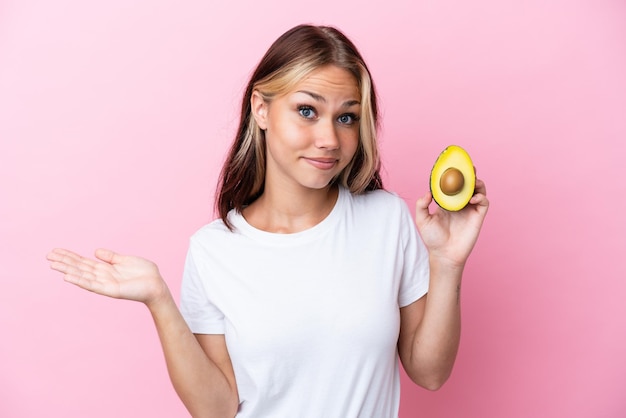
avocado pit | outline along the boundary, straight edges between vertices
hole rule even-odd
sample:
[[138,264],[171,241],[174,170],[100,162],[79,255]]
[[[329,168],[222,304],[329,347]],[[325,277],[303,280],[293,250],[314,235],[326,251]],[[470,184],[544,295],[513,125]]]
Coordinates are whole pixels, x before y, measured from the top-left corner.
[[440,188],[443,193],[448,196],[453,196],[459,193],[463,189],[465,182],[464,176],[461,171],[453,167],[450,167],[444,171],[440,178]]

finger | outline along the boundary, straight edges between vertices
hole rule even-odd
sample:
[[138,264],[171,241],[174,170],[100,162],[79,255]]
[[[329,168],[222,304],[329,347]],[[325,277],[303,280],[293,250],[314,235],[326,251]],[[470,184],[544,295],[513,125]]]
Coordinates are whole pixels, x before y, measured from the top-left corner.
[[483,180],[477,178],[475,182],[475,194],[481,194],[486,195],[486,186]]
[[55,248],[49,253],[46,258],[50,261],[59,263],[63,263],[77,268],[86,268],[82,266],[85,266],[92,268],[98,263],[96,261],[81,256],[71,251],[64,249],[59,248]]
[[70,265],[67,264],[63,262],[57,261],[52,261],[50,264],[50,268],[53,270],[57,271],[64,274],[70,274],[70,272],[72,272],[76,271],[76,269]]
[[111,250],[107,249],[100,248],[95,251],[95,255],[98,259],[103,261],[109,264],[117,264],[122,262],[123,256]]
[[106,289],[106,285],[102,282],[97,279],[97,277],[92,274],[87,272],[82,271],[77,274],[68,274],[64,275],[64,280],[69,283],[73,284],[81,288],[91,292],[100,293],[104,293]]
[[82,281],[93,281],[96,277],[93,272],[91,267],[81,268],[71,265],[61,261],[55,261],[50,264],[50,268],[59,272],[63,274],[64,280],[72,283],[76,283]]
[[421,197],[417,199],[416,204],[416,216],[415,214],[416,224],[419,226],[424,224],[427,220],[430,215],[429,210],[429,206],[432,201],[432,193],[428,192]]
[[88,291],[100,294],[109,294],[111,290],[107,278],[111,273],[106,271],[110,269],[110,265],[105,263],[83,257],[71,251],[63,249],[54,249],[46,256],[51,262],[50,267],[54,270],[61,272],[65,281]]
[[60,248],[54,248],[53,250],[48,253],[46,258],[51,261],[58,261],[66,257],[76,259],[80,257],[79,255],[68,250]]
[[469,203],[475,207],[479,208],[483,208],[486,210],[489,206],[489,202],[488,198],[483,194],[481,193],[475,195],[471,198]]

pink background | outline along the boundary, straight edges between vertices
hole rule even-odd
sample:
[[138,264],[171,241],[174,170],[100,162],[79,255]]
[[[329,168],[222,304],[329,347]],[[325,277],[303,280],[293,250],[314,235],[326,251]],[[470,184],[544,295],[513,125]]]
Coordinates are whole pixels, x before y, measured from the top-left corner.
[[429,171],[438,153],[449,143],[466,147],[487,184],[492,205],[481,237],[466,270],[463,293],[464,331],[456,368],[446,387],[434,393],[404,384],[401,417],[595,417],[626,417],[626,270],[625,266],[626,206],[626,3],[618,0],[521,1],[497,0],[385,1],[381,3],[345,0],[233,2],[152,0],[92,2],[63,0],[53,2],[4,0],[0,10],[0,417],[171,417],[187,415],[169,383],[156,334],[147,311],[137,304],[98,297],[64,283],[59,275],[49,270],[44,255],[54,246],[65,246],[90,255],[98,245],[151,258],[160,266],[176,297],[189,235],[212,218],[212,202],[217,174],[236,122],[239,98],[249,73],[270,43],[283,31],[300,22],[338,25],[359,45],[377,82],[384,115],[382,138],[386,184],[411,204],[426,190]]

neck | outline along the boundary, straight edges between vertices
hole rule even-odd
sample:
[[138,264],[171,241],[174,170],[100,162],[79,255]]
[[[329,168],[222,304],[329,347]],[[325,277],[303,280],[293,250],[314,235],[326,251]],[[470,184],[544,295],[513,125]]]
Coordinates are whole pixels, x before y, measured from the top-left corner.
[[334,207],[338,197],[338,188],[336,185],[317,190],[311,190],[287,191],[269,187],[265,189],[263,194],[242,212],[249,224],[264,231],[276,233],[294,233],[303,231],[317,225],[328,216]]

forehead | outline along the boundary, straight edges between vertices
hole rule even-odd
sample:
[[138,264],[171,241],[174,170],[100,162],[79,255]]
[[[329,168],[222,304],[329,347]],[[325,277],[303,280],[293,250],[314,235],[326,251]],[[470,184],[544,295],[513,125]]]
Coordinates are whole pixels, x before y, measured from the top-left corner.
[[358,82],[354,75],[346,69],[333,65],[328,65],[316,69],[311,72],[301,80],[294,86],[294,91],[305,90],[324,91],[330,94],[334,93],[349,96],[359,97],[359,91]]

